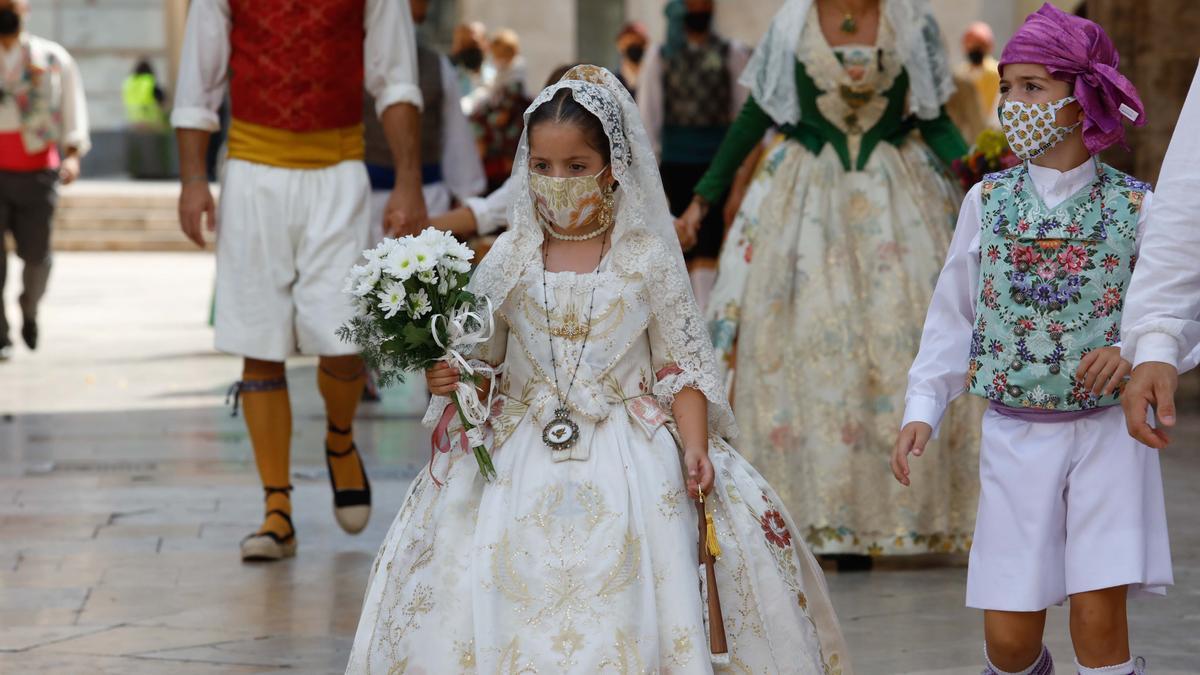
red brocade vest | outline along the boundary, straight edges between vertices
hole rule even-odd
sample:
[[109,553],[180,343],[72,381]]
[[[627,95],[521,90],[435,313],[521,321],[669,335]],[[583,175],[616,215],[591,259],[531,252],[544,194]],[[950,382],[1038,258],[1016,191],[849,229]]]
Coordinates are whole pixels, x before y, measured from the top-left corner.
[[363,84],[364,0],[230,0],[231,20],[230,94],[233,116],[245,121],[273,128],[297,132],[319,131],[356,125],[361,121],[361,101]]
[[361,139],[365,0],[230,0],[231,24],[230,97],[233,126],[230,131],[230,156],[274,165],[306,168],[328,165],[362,156]]

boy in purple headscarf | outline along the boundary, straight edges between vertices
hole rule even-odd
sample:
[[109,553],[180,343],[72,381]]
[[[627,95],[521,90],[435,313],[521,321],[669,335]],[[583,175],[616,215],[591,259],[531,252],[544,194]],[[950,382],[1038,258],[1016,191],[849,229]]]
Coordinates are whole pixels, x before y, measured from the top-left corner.
[[1053,673],[1053,661],[1042,641],[1047,606],[1071,600],[1071,631],[1078,673],[1126,675],[1144,671],[1129,655],[1126,597],[1143,593],[1161,594],[1173,583],[1158,455],[1126,433],[1119,397],[1131,365],[1120,356],[1120,320],[1151,194],[1149,186],[1098,161],[1097,153],[1124,140],[1124,122],[1143,124],[1143,109],[1134,86],[1116,70],[1120,57],[1099,25],[1046,5],[1029,17],[1005,48],[1001,60],[1001,124],[1022,165],[986,176],[965,198],[950,250],[927,315],[920,351],[909,373],[904,423],[893,452],[892,467],[898,482],[910,485],[909,454],[920,457],[950,401],[966,390],[990,400],[983,422],[980,463],[981,493],[968,575],[967,606],[985,610],[986,675]]

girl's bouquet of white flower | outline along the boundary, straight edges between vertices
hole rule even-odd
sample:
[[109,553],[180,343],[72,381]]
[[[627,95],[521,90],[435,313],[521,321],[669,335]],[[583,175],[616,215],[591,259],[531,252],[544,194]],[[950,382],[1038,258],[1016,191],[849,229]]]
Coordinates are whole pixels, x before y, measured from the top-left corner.
[[430,227],[417,236],[383,240],[378,246],[364,252],[365,264],[353,267],[344,290],[355,297],[356,316],[338,331],[339,338],[358,345],[366,362],[378,372],[380,386],[402,381],[406,372],[423,372],[441,360],[457,366],[466,376],[452,397],[464,430],[464,435],[476,457],[482,476],[489,481],[495,474],[490,455],[484,445],[481,427],[486,423],[491,404],[479,400],[476,387],[484,377],[494,378],[494,369],[478,362],[468,362],[462,353],[491,338],[493,327],[491,302],[466,290],[474,252],[449,234]]

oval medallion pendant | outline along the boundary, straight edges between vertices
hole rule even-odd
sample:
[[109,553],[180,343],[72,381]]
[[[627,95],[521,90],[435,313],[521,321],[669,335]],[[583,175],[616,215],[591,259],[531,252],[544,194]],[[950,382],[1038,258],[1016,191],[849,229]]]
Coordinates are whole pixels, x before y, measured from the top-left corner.
[[578,438],[579,430],[578,425],[569,418],[569,410],[564,407],[556,410],[554,419],[545,427],[543,434],[543,441],[550,449],[556,451],[569,449],[574,446]]

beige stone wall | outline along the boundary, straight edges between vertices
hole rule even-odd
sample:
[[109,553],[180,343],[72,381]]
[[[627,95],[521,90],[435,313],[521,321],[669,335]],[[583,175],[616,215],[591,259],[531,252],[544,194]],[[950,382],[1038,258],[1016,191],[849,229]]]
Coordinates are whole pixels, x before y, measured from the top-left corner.
[[521,39],[522,52],[528,65],[527,85],[531,93],[540,90],[541,85],[557,65],[575,61],[576,41],[575,2],[567,0],[459,0],[459,18],[464,21],[483,21],[490,31],[500,28],[510,28],[516,31]]
[[1106,161],[1145,180],[1155,180],[1200,57],[1194,36],[1200,35],[1200,3],[1195,0],[1140,0],[1136,3],[1125,0],[1087,0],[1088,17],[1104,25],[1121,52],[1121,69],[1137,86],[1147,111],[1147,126],[1132,131],[1129,136],[1132,152],[1114,150],[1105,154]]
[[93,131],[108,131],[122,128],[124,121],[124,108],[121,95],[122,83],[140,57],[149,57],[159,77],[169,81],[168,74],[174,72],[170,65],[165,0],[105,0],[102,7],[90,0],[34,0],[28,27],[31,32],[62,44],[78,62],[88,101],[89,118]]

